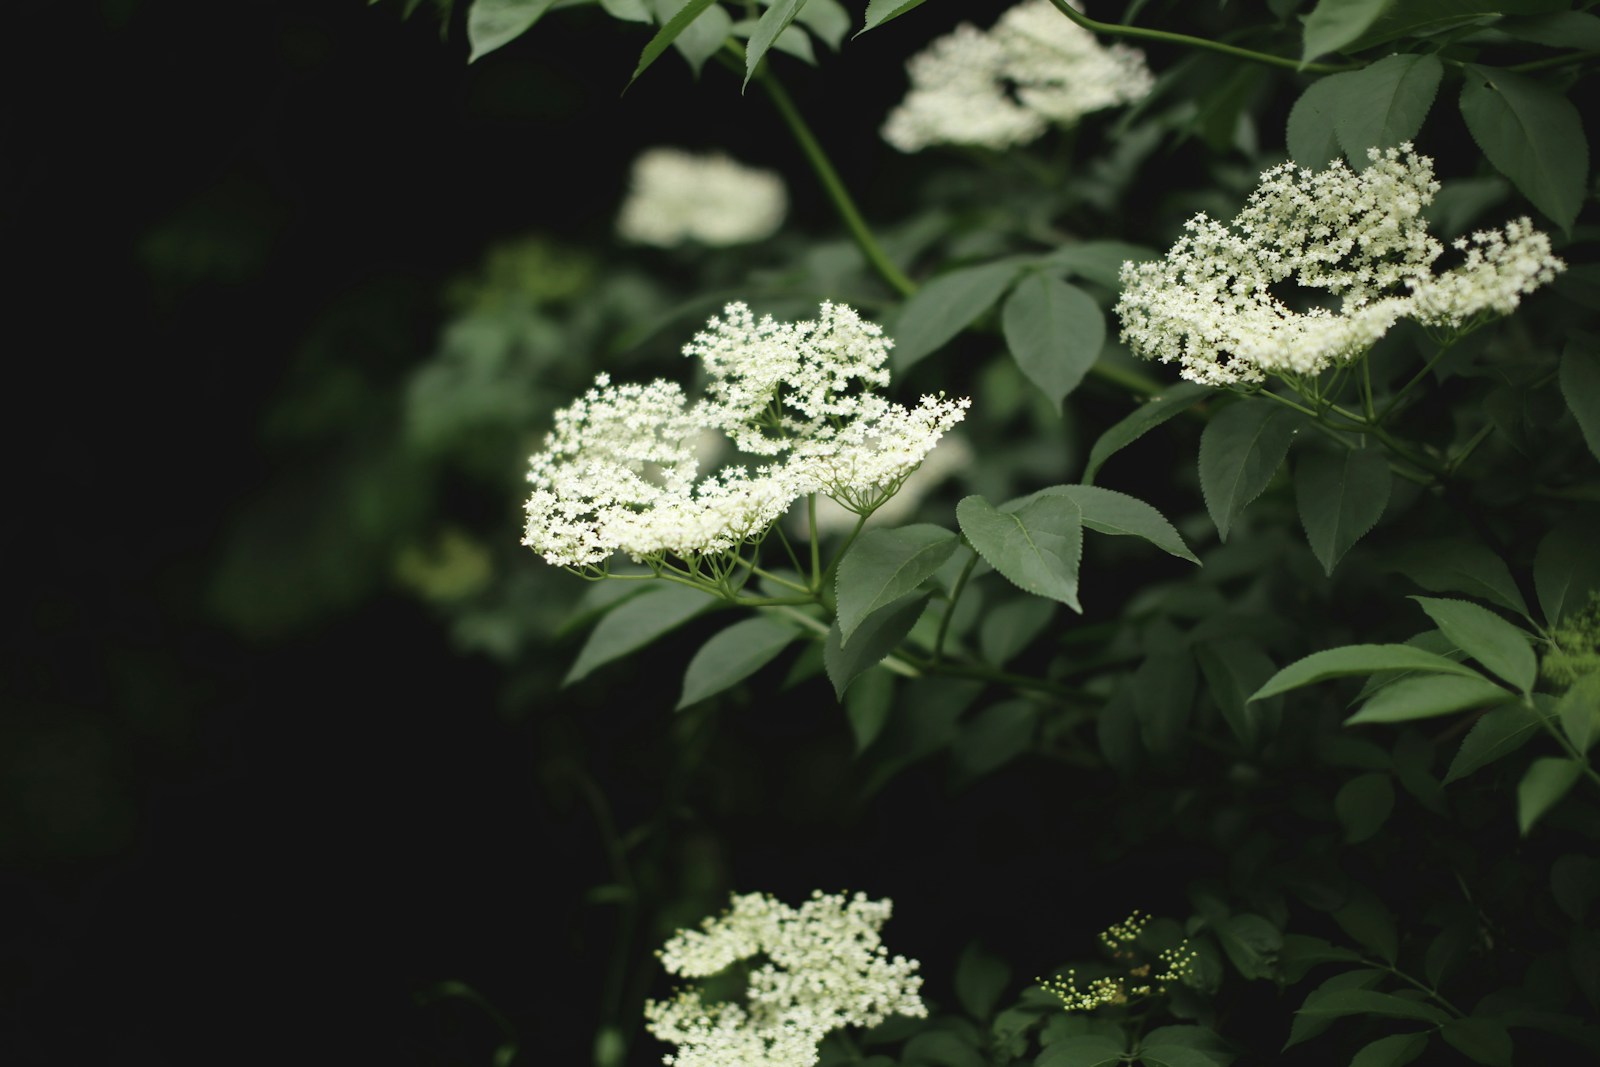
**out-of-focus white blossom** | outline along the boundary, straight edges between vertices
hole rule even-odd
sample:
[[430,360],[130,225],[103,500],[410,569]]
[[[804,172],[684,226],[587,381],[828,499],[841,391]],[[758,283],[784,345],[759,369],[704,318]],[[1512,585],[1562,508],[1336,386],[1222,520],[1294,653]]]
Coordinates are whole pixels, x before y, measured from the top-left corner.
[[[754,317],[746,305],[734,302],[683,350],[703,363],[708,379],[705,396],[691,405],[678,386],[661,380],[647,385],[614,385],[602,374],[586,395],[558,413],[543,450],[531,457],[524,541],[555,565],[596,565],[618,551],[638,560],[669,555],[683,559],[726,552],[760,536],[799,498],[819,491],[858,513],[870,511],[892,495],[951,427],[960,421],[971,401],[924,396],[914,409],[896,405],[873,390],[889,383],[884,365],[891,342],[849,307],[824,302],[818,319],[789,323]],[[698,475],[707,429],[726,436],[737,452],[772,461],[755,467],[729,466],[703,479]]]
[[[1123,292],[1116,309],[1123,322],[1122,338],[1138,356],[1179,362],[1181,376],[1203,384],[1222,386],[1261,382],[1270,374],[1312,375],[1365,353],[1399,318],[1412,318],[1427,325],[1461,327],[1484,315],[1510,313],[1523,295],[1552,279],[1565,265],[1551,253],[1549,239],[1525,218],[1455,243],[1467,258],[1458,266],[1436,275],[1432,266],[1445,249],[1428,231],[1422,212],[1438,190],[1431,161],[1407,143],[1397,148],[1368,150],[1370,165],[1357,174],[1338,160],[1319,173],[1299,168],[1291,161],[1266,171],[1243,211],[1228,226],[1198,214],[1162,260],[1122,266]],[[1338,297],[1338,308],[1291,309],[1271,288],[1288,281]]]
[[1090,112],[1140,100],[1154,84],[1141,52],[1119,44],[1101,46],[1091,33],[1062,16],[1047,0],[1029,0],[1007,11],[987,33],[964,23],[914,57],[906,64],[912,87],[903,102],[891,113],[882,131],[886,141],[903,152],[914,152],[935,144],[975,145],[999,150],[1037,139],[1051,124],[1071,125]]
[[645,150],[633,164],[629,191],[618,216],[617,231],[626,241],[668,248],[688,241],[715,246],[729,246],[757,241],[772,235],[781,225],[787,209],[787,193],[780,175],[768,170],[747,167],[720,153],[696,154],[677,148],[661,147]]
[[699,930],[679,931],[658,953],[667,972],[687,978],[709,977],[740,961],[764,957],[749,975],[744,1002],[706,1004],[695,989],[681,989],[672,999],[645,1003],[646,1026],[654,1036],[678,1047],[663,1060],[674,1067],[810,1067],[818,1061],[817,1044],[828,1032],[848,1026],[873,1027],[893,1015],[926,1016],[917,961],[887,954],[878,932],[893,910],[890,900],[872,901],[859,892],[850,898],[816,892],[797,909],[764,894],[734,896],[727,912],[704,921]]

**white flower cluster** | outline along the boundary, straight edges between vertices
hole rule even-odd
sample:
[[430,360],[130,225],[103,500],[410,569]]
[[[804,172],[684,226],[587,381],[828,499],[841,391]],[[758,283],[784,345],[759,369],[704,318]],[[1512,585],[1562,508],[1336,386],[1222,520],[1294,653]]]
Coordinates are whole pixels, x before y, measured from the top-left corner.
[[[621,551],[636,560],[672,555],[683,559],[726,552],[761,536],[795,500],[818,491],[857,511],[869,511],[895,492],[952,426],[961,421],[971,401],[924,396],[914,409],[894,404],[872,390],[889,384],[884,366],[891,343],[877,326],[842,304],[823,303],[818,319],[786,324],[754,316],[743,303],[733,303],[683,350],[702,361],[708,380],[705,397],[691,404],[673,382],[614,386],[604,374],[581,399],[557,413],[543,450],[531,457],[524,543],[558,566],[589,566]],[[770,461],[754,469],[734,465],[699,480],[698,444],[707,429],[725,435],[739,451]]]
[[[1320,173],[1299,168],[1291,161],[1266,171],[1243,211],[1227,227],[1200,213],[1186,224],[1187,232],[1160,261],[1122,265],[1123,292],[1116,309],[1123,322],[1122,338],[1138,356],[1179,362],[1183,378],[1220,387],[1262,381],[1270,374],[1312,375],[1365,353],[1401,317],[1431,326],[1459,327],[1487,314],[1510,314],[1523,295],[1550,281],[1566,264],[1552,254],[1549,239],[1525,218],[1454,243],[1466,261],[1437,275],[1432,267],[1445,248],[1428,233],[1422,212],[1438,190],[1431,161],[1407,143],[1396,149],[1368,149],[1370,165],[1357,174],[1338,160]],[[1272,289],[1291,280],[1301,286],[1338,296],[1339,308],[1291,309]]]
[[626,241],[667,248],[689,241],[714,246],[729,246],[757,241],[772,235],[781,225],[787,209],[787,193],[781,177],[773,171],[747,167],[719,153],[697,155],[681,149],[662,147],[645,150],[633,164],[629,192],[618,215],[617,232]]
[[646,1026],[655,1037],[678,1046],[663,1062],[674,1067],[810,1067],[818,1061],[817,1043],[829,1032],[848,1026],[873,1027],[893,1015],[926,1016],[917,961],[889,956],[878,934],[893,909],[890,900],[871,901],[858,892],[853,898],[817,892],[797,909],[764,894],[734,896],[726,913],[703,922],[700,930],[677,932],[658,953],[667,972],[687,978],[709,977],[740,961],[765,957],[750,970],[744,1002],[707,1003],[695,989],[680,990],[673,999],[645,1003]]
[[1090,112],[1136,101],[1148,94],[1154,82],[1141,52],[1119,44],[1101,46],[1091,33],[1066,18],[1046,0],[1027,0],[1006,12],[992,29],[986,33],[965,22],[907,62],[912,89],[887,120],[881,134],[890,145],[908,154],[936,144],[976,145],[1000,150],[1041,137],[1050,124],[1071,125]]

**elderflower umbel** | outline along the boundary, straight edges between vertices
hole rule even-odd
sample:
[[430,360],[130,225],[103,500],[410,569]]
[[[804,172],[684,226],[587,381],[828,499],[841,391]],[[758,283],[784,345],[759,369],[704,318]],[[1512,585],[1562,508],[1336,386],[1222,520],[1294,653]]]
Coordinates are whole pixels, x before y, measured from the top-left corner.
[[681,149],[658,147],[642,152],[633,165],[629,193],[619,213],[616,227],[621,238],[634,243],[668,248],[689,241],[714,246],[729,246],[753,242],[770,236],[780,227],[788,207],[784,181],[773,171],[747,167],[719,153],[697,155]]
[[872,901],[859,892],[852,898],[816,892],[796,910],[765,894],[735,895],[723,915],[705,920],[699,930],[678,931],[657,954],[668,973],[687,978],[707,978],[738,962],[761,958],[750,970],[743,1002],[705,1003],[696,989],[680,989],[672,999],[645,1003],[646,1028],[657,1038],[678,1046],[663,1062],[676,1067],[810,1067],[818,1061],[817,1045],[828,1032],[848,1026],[872,1027],[893,1015],[926,1016],[917,961],[887,954],[878,932],[893,910],[890,900]]
[[907,62],[912,89],[889,117],[882,132],[886,141],[903,152],[914,152],[935,144],[961,144],[1003,149],[1039,138],[1051,124],[1072,125],[1087,113],[1142,99],[1154,83],[1141,52],[1119,44],[1101,46],[1091,33],[1066,18],[1046,0],[1028,0],[1006,12],[988,33],[964,23]]
[[[726,552],[759,538],[796,499],[819,492],[860,513],[872,510],[893,494],[951,427],[962,420],[970,400],[925,396],[914,409],[894,404],[873,390],[889,383],[884,364],[892,342],[847,306],[823,303],[817,320],[785,323],[755,318],[746,305],[734,302],[683,349],[701,360],[707,376],[706,396],[692,405],[673,382],[616,386],[603,374],[585,396],[558,413],[543,450],[530,458],[530,495],[523,541],[555,565],[594,566],[619,551],[638,561],[670,555],[683,559]],[[767,461],[750,470],[737,464],[700,479],[698,454],[707,430],[725,435],[737,451]]]
[[[1549,238],[1524,218],[1454,243],[1465,262],[1440,274],[1432,270],[1444,247],[1428,233],[1422,212],[1438,190],[1431,161],[1408,142],[1395,149],[1368,149],[1370,165],[1357,174],[1339,160],[1317,173],[1288,162],[1263,173],[1244,210],[1227,226],[1199,213],[1161,261],[1122,265],[1123,292],[1116,309],[1123,322],[1122,340],[1140,357],[1179,362],[1182,377],[1215,387],[1262,382],[1268,374],[1312,375],[1362,355],[1402,317],[1430,326],[1463,327],[1486,315],[1511,313],[1525,294],[1550,281],[1566,265],[1551,253]],[[1272,291],[1273,286],[1290,281],[1338,297],[1338,311],[1324,307],[1295,311]]]

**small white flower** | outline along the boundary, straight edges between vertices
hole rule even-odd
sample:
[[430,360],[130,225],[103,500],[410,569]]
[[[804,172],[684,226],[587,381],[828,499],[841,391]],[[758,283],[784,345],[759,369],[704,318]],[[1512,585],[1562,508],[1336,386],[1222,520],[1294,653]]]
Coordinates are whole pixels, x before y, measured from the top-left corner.
[[723,915],[705,920],[699,930],[679,931],[659,952],[668,973],[690,978],[710,977],[738,961],[765,957],[750,973],[744,1003],[705,1004],[695,989],[680,990],[674,998],[645,1004],[646,1025],[653,1035],[678,1047],[664,1062],[677,1067],[810,1067],[818,1061],[817,1045],[828,1032],[848,1026],[871,1027],[896,1014],[925,1018],[917,961],[888,956],[878,932],[893,910],[890,900],[871,901],[859,893],[850,898],[818,892],[796,910],[765,894],[736,895]]
[[773,171],[747,167],[719,153],[697,155],[677,148],[659,147],[644,151],[634,163],[629,192],[618,215],[617,232],[626,241],[667,248],[689,241],[714,246],[729,246],[757,241],[772,235],[781,225],[788,207],[784,181]]
[[[894,493],[951,427],[960,421],[971,401],[925,396],[915,408],[902,408],[872,390],[889,384],[885,362],[891,342],[849,307],[824,302],[818,319],[787,324],[753,316],[747,306],[735,302],[684,349],[701,360],[708,378],[705,397],[691,405],[677,384],[615,385],[603,374],[585,396],[558,413],[543,450],[531,457],[524,541],[553,564],[578,567],[597,565],[618,551],[638,561],[669,555],[683,559],[726,552],[758,538],[800,497],[821,492],[858,513],[872,510]],[[767,461],[753,470],[735,464],[704,478],[698,476],[707,430],[726,436],[735,451]]]
[[891,113],[882,131],[885,141],[903,152],[914,152],[935,144],[975,145],[998,150],[1035,140],[1052,124],[1071,125],[1090,112],[1139,100],[1149,93],[1154,81],[1140,52],[1119,44],[1102,47],[1090,33],[1063,16],[1046,0],[1028,0],[1009,10],[987,34],[965,22],[907,62],[911,88],[903,102]]
[[[1411,318],[1428,325],[1460,326],[1484,314],[1508,314],[1526,293],[1551,280],[1565,265],[1551,253],[1549,239],[1524,218],[1456,244],[1466,255],[1463,264],[1437,275],[1432,270],[1444,247],[1428,233],[1422,211],[1438,190],[1431,161],[1407,143],[1397,148],[1368,150],[1370,165],[1358,174],[1337,160],[1320,173],[1298,168],[1292,161],[1269,170],[1230,227],[1198,214],[1162,260],[1122,266],[1123,292],[1116,309],[1123,322],[1122,339],[1140,357],[1179,362],[1183,378],[1218,386],[1261,382],[1270,374],[1313,375],[1364,354],[1398,319]],[[1291,309],[1271,288],[1289,281],[1337,297],[1337,308]]]

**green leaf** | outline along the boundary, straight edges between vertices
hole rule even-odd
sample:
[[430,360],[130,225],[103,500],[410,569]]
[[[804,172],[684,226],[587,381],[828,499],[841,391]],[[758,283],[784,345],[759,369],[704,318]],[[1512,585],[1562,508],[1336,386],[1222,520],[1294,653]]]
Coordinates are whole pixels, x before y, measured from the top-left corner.
[[1578,678],[1560,698],[1556,705],[1555,713],[1563,732],[1579,754],[1585,754],[1600,737],[1600,674],[1591,673]]
[[773,4],[763,12],[746,44],[746,70],[743,87],[747,87],[760,62],[777,38],[795,19],[807,0],[774,0]]
[[[1572,518],[1550,530],[1540,542],[1534,557],[1533,575],[1536,592],[1547,625],[1554,626],[1570,611],[1583,609],[1592,591],[1600,590],[1600,552],[1595,549],[1592,520]],[[1600,389],[1600,375],[1596,376],[1595,389]],[[1595,413],[1600,417],[1600,406]]]
[[1475,141],[1493,166],[1506,176],[1538,209],[1569,233],[1583,202],[1588,165],[1588,148],[1579,111],[1566,97],[1533,78],[1506,70],[1467,64],[1459,108]]
[[1189,382],[1180,382],[1165,389],[1158,395],[1151,398],[1104,432],[1092,446],[1082,480],[1086,484],[1090,483],[1106,460],[1153,429],[1196,405],[1214,392],[1212,388]]
[[1339,50],[1362,36],[1396,0],[1320,0],[1306,18],[1303,36],[1302,62],[1308,62],[1322,55]]
[[871,30],[920,6],[926,0],[869,0],[865,14],[863,27],[856,36]]
[[469,63],[507,44],[531,28],[554,4],[557,0],[474,0],[467,15],[467,35],[470,46]]
[[824,665],[838,698],[842,699],[847,689],[860,675],[879,663],[895,649],[915,625],[930,596],[928,592],[913,592],[878,609],[858,624],[853,635],[855,639],[846,650],[842,643],[837,619],[830,628],[824,648]]
[[1469,919],[1464,922],[1459,916],[1440,931],[1430,943],[1424,954],[1424,970],[1427,978],[1434,988],[1438,988],[1444,977],[1454,969],[1466,956],[1468,949],[1476,942],[1477,934]]
[[636,22],[648,24],[655,21],[644,0],[600,0],[601,7],[613,18],[622,21]]
[[1303,418],[1298,413],[1263,399],[1250,399],[1227,406],[1210,420],[1202,433],[1199,451],[1200,482],[1205,504],[1224,542],[1232,523],[1245,506],[1261,494],[1281,464]]
[[1511,1067],[1513,1044],[1505,1026],[1492,1020],[1468,1017],[1449,1019],[1441,1028],[1440,1033],[1444,1040],[1475,1062],[1496,1067]]
[[807,0],[800,9],[798,18],[801,23],[836,53],[850,30],[851,14],[836,0]]
[[1527,617],[1527,606],[1517,585],[1505,563],[1494,553],[1478,544],[1456,539],[1415,541],[1390,555],[1388,566],[1399,571],[1422,588],[1435,592],[1459,592],[1500,605]]
[[837,612],[842,644],[847,644],[859,624],[874,611],[914,590],[952,556],[960,542],[955,533],[933,524],[917,524],[893,529],[871,529],[862,534],[849,550],[839,565],[836,577]]
[[980,496],[968,496],[956,506],[959,525],[970,544],[994,569],[1028,593],[1057,600],[1082,613],[1077,594],[1082,538],[1082,514],[1077,504],[1065,496],[1036,494],[1011,501],[997,509]]
[[712,636],[692,658],[685,672],[683,688],[677,711],[725,690],[753,674],[772,660],[800,635],[792,625],[764,615],[760,615],[734,624]]
[[1404,54],[1385,57],[1358,71],[1335,75],[1326,81],[1338,81],[1339,95],[1333,129],[1350,163],[1358,169],[1368,166],[1368,148],[1386,149],[1416,138],[1434,101],[1443,73],[1443,64],[1433,55]]
[[1550,14],[1521,18],[1504,19],[1497,23],[1495,29],[1519,40],[1529,41],[1565,50],[1581,49],[1590,50],[1600,49],[1600,17],[1586,12],[1564,11]]
[[893,675],[888,670],[869,670],[856,681],[845,696],[846,715],[850,726],[857,754],[864,752],[881,733],[888,722],[892,710],[895,684]]
[[1161,254],[1151,247],[1113,240],[1097,240],[1065,244],[1039,262],[1047,268],[1076,275],[1113,291],[1121,289],[1121,269],[1124,263],[1158,259]]
[[1517,787],[1519,832],[1526,836],[1539,818],[1564,797],[1580,777],[1586,763],[1563,757],[1547,757],[1533,761]]
[[1056,609],[1054,603],[1035,597],[1020,597],[996,607],[986,613],[980,625],[979,636],[979,647],[985,661],[995,666],[1003,666],[1026,648],[1049,622]]
[[1345,844],[1356,844],[1371,838],[1380,830],[1392,811],[1395,797],[1390,775],[1383,773],[1370,773],[1348,780],[1336,795],[1334,802],[1335,813],[1345,832]]
[[1379,898],[1369,890],[1356,886],[1348,903],[1332,912],[1332,918],[1348,935],[1392,965],[1397,960],[1399,940],[1394,917]]
[[1259,690],[1275,672],[1272,662],[1255,642],[1241,638],[1205,642],[1195,646],[1196,658],[1205,676],[1208,692],[1217,704],[1231,731],[1247,750],[1254,751],[1266,740],[1268,722],[1275,722],[1276,710],[1253,705],[1251,694]]
[[1352,42],[1347,50],[1353,54],[1375,45],[1407,36],[1424,37],[1447,32],[1476,23],[1487,25],[1508,14],[1530,15],[1562,10],[1569,6],[1567,0],[1407,0],[1391,5],[1358,40]]
[[1350,1067],[1401,1067],[1417,1059],[1427,1047],[1429,1037],[1425,1031],[1420,1033],[1398,1034],[1378,1039],[1361,1048],[1351,1060]]
[[1387,504],[1391,485],[1390,471],[1384,455],[1378,451],[1361,449],[1336,453],[1319,450],[1305,452],[1295,468],[1294,483],[1299,514],[1313,552],[1328,576],[1348,549],[1374,526]]
[[1450,1018],[1445,1012],[1431,1005],[1376,991],[1355,989],[1314,990],[1299,1010],[1286,1048],[1311,1035],[1298,1033],[1301,1019],[1312,1020],[1334,1019],[1359,1014],[1418,1020],[1438,1025]]
[[1577,854],[1567,854],[1556,859],[1552,865],[1550,875],[1552,895],[1564,913],[1575,923],[1584,923],[1589,907],[1600,894],[1600,861],[1594,857]]
[[1513,693],[1481,677],[1435,676],[1401,679],[1381,689],[1365,702],[1355,714],[1345,720],[1345,724],[1391,723],[1436,717],[1470,709],[1497,706],[1514,699]]
[[662,582],[624,601],[602,617],[589,636],[562,682],[563,687],[577,682],[601,666],[646,646],[713,605],[714,600],[703,592],[680,585]]
[[1477,604],[1459,600],[1412,596],[1453,644],[1493,673],[1525,693],[1531,692],[1537,677],[1538,665],[1526,632]]
[[1286,129],[1286,147],[1290,158],[1301,168],[1320,170],[1343,155],[1337,132],[1337,122],[1344,96],[1342,86],[1338,79],[1343,75],[1332,75],[1320,79],[1307,87],[1296,100],[1289,113]]
[[1580,427],[1583,437],[1591,453],[1600,460],[1600,356],[1574,341],[1566,344],[1561,361],[1559,373],[1562,394]]
[[1064,1037],[1050,1043],[1034,1061],[1034,1067],[1112,1067],[1121,1063],[1123,1058],[1123,1045],[1103,1035],[1093,1034]]
[[1247,979],[1270,978],[1276,974],[1279,953],[1283,945],[1283,935],[1271,922],[1258,915],[1246,913],[1228,916],[1212,926],[1226,955],[1241,975]]
[[1148,1067],[1221,1067],[1224,1062],[1201,1050],[1181,1045],[1148,1042],[1140,1046],[1140,1062]]
[[1535,713],[1518,703],[1510,703],[1487,712],[1478,719],[1463,740],[1443,780],[1446,785],[1518,750],[1540,731],[1539,718]]
[[1189,549],[1174,527],[1153,506],[1127,494],[1089,485],[1062,485],[1041,490],[1036,496],[1058,496],[1071,500],[1080,509],[1082,525],[1087,528],[1104,534],[1138,536],[1173,556],[1198,564],[1199,560]]
[[[1325,993],[1342,990],[1365,990],[1377,985],[1386,977],[1385,972],[1375,969],[1358,969],[1335,974],[1326,980],[1308,996],[1307,1000]],[[1292,1021],[1290,1034],[1285,1049],[1324,1032],[1338,1016],[1327,1014],[1297,1015]]]
[[974,1047],[955,1032],[946,1030],[942,1031],[925,1031],[914,1036],[905,1045],[902,1054],[903,1062],[911,1064],[926,1064],[932,1067],[986,1067],[986,1060]]
[[990,310],[1015,279],[1020,267],[1017,263],[991,263],[942,274],[926,283],[907,299],[896,319],[892,333],[895,343],[890,355],[895,373],[902,373],[950,341],[975,320]]
[[1285,934],[1279,954],[1279,967],[1284,981],[1290,984],[1296,984],[1304,978],[1311,968],[1321,963],[1332,962],[1359,962],[1361,958],[1359,953],[1341,946],[1335,946],[1323,939],[1306,935]]
[[1008,348],[1025,376],[1058,407],[1078,385],[1098,357],[1105,340],[1105,319],[1097,303],[1087,293],[1048,274],[1034,271],[1019,281],[1006,299],[1002,309],[1002,327]]
[[1381,670],[1404,670],[1456,675],[1472,679],[1484,680],[1478,672],[1445,657],[1405,644],[1346,646],[1314,653],[1280,670],[1250,697],[1253,702],[1306,685],[1337,677],[1372,673]]
[[716,0],[687,0],[684,4],[662,27],[645,46],[641,53],[639,61],[629,81],[629,86],[650,66],[705,12],[712,7]]
[[977,943],[968,944],[959,959],[954,976],[954,985],[957,997],[965,1011],[976,1019],[986,1020],[992,1015],[1001,995],[1010,979],[1010,968],[1002,959],[982,950]]
[[[707,8],[672,41],[672,46],[686,61],[697,78],[707,60],[719,52],[732,34],[736,33],[736,25],[724,7],[719,3]],[[815,62],[810,50],[809,40],[801,40],[801,49],[792,48],[794,35],[787,31],[780,35],[774,46],[784,51],[797,52],[806,62]],[[654,0],[664,21],[684,0]]]
[[970,782],[992,771],[1025,752],[1031,746],[1038,721],[1038,704],[1023,700],[1011,700],[986,708],[962,726],[960,735],[952,745],[951,764],[956,780],[961,783]]
[[1155,755],[1172,756],[1183,749],[1196,693],[1196,672],[1192,655],[1184,648],[1163,648],[1149,654],[1127,682],[1134,696],[1135,711],[1139,721],[1141,738],[1147,751]]

